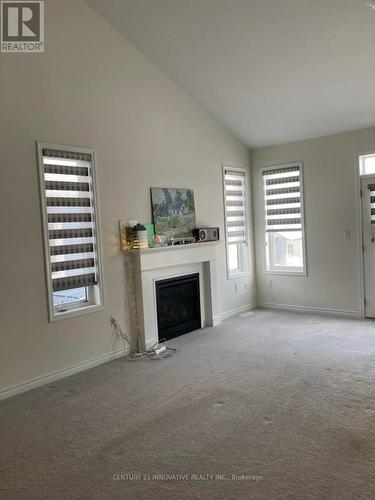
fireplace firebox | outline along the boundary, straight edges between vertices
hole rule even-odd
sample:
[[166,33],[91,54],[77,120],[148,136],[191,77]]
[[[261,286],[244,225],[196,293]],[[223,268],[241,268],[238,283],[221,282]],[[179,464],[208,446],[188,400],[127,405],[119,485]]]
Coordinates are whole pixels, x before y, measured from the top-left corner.
[[158,335],[159,340],[166,339],[171,339],[181,335],[201,328],[200,294],[199,285],[199,273],[187,275],[168,279],[165,279],[155,282],[156,292]]

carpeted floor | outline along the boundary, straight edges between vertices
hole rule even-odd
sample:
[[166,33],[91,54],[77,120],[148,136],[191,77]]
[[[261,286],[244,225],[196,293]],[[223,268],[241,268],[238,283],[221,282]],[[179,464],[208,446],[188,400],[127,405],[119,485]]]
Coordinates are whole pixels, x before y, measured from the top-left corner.
[[0,403],[0,497],[7,500],[104,499],[370,499],[375,498],[375,322],[257,310],[252,317],[227,320],[219,328],[196,331],[168,343],[181,350],[170,359],[131,361],[121,359]]

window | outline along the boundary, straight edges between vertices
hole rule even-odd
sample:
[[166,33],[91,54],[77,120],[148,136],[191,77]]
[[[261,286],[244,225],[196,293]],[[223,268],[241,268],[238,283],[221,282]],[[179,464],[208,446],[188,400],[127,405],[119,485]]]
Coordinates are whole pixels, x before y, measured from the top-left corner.
[[99,241],[94,164],[94,154],[92,150],[80,148],[70,148],[38,143],[42,212],[44,235],[50,321],[97,310],[102,307],[102,292],[100,266]]
[[265,219],[266,271],[271,272],[305,274],[304,214],[302,172],[302,162],[263,169],[262,170],[264,195]]
[[227,266],[228,278],[234,277],[248,273],[249,262],[248,249],[248,233],[247,212],[246,171],[242,169],[224,167],[223,171],[224,187],[225,221],[227,256]]
[[375,173],[375,153],[371,153],[373,154],[368,154],[360,155],[359,158],[359,166],[360,176],[370,175],[374,175]]

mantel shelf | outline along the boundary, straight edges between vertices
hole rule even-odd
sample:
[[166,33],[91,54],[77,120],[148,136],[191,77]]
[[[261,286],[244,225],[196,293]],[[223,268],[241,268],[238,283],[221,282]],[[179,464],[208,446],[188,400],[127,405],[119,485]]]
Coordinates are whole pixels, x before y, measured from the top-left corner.
[[143,249],[131,249],[125,251],[127,252],[141,254],[146,254],[158,252],[171,251],[191,249],[197,248],[201,248],[202,246],[217,245],[221,243],[221,239],[217,241],[210,241],[198,243],[185,244],[181,245],[173,245],[161,247],[151,247]]

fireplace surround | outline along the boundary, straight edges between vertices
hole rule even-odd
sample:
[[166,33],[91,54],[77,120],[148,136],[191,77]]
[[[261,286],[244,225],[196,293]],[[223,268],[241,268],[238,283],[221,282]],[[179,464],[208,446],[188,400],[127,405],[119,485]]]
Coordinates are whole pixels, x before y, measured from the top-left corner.
[[135,296],[135,309],[140,347],[147,350],[159,341],[159,330],[157,310],[157,283],[164,280],[169,280],[194,274],[198,276],[200,315],[200,320],[193,326],[204,327],[215,326],[221,323],[218,290],[217,255],[217,249],[221,242],[219,241],[167,247],[127,250],[127,268],[132,277],[132,286]]

